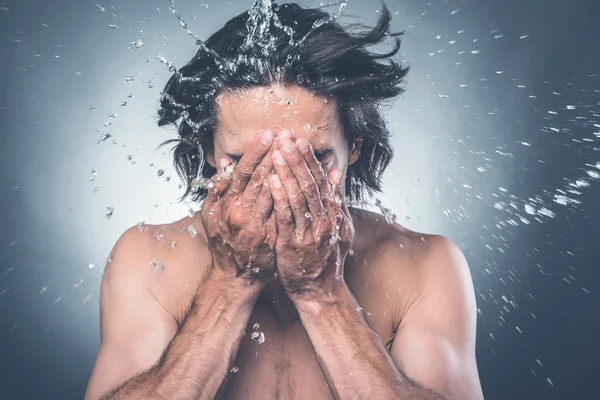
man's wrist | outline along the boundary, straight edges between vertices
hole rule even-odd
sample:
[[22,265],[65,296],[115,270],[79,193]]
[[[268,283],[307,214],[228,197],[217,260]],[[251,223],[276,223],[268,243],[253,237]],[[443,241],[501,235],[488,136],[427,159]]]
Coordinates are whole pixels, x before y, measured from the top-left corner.
[[322,285],[317,288],[289,296],[300,314],[318,315],[326,310],[330,310],[340,306],[348,305],[353,302],[353,297],[348,287],[343,279],[334,279],[327,285]]
[[240,277],[232,272],[228,272],[220,268],[211,266],[199,287],[197,291],[207,291],[213,293],[218,293],[226,298],[226,302],[234,306],[237,305],[243,306],[249,304],[253,305],[264,288],[265,283],[258,280],[251,280]]

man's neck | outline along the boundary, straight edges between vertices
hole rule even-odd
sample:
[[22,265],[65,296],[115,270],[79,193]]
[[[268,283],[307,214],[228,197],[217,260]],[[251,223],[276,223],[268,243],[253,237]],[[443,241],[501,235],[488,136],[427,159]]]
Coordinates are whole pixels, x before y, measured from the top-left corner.
[[296,308],[285,291],[279,279],[274,276],[273,278],[268,281],[259,298],[259,301],[261,301],[270,308],[281,325],[285,327],[293,324],[299,320],[299,317]]

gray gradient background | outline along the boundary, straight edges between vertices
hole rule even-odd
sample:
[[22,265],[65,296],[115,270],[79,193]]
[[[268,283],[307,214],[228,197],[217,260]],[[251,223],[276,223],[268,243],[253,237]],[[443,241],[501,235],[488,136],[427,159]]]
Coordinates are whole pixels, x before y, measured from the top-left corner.
[[[599,2],[592,0],[514,0],[444,1],[398,0],[387,2],[395,17],[394,28],[405,31],[403,56],[411,65],[406,95],[385,113],[394,134],[395,157],[386,174],[385,194],[380,197],[407,228],[445,234],[460,244],[469,260],[477,294],[479,313],[477,355],[486,399],[597,399],[600,346],[598,233],[600,182],[586,171],[598,171],[600,108]],[[104,13],[95,5],[101,0],[0,0],[0,325],[0,399],[81,399],[99,343],[98,274],[119,234],[142,219],[150,223],[169,222],[184,215],[189,206],[177,203],[178,181],[170,165],[168,149],[156,149],[162,141],[174,136],[174,130],[156,128],[155,113],[159,92],[169,76],[168,68],[155,59],[160,53],[179,67],[195,52],[194,40],[181,28],[163,0],[103,2]],[[228,2],[180,0],[175,3],[192,31],[204,39],[231,17],[251,5],[250,0]],[[377,17],[378,2],[351,0],[345,11],[345,21],[373,23]],[[556,216],[527,215],[524,203],[537,196]],[[561,192],[580,203],[559,204],[552,199]],[[100,129],[113,137],[97,145]],[[107,205],[116,209],[111,220],[103,217]],[[99,169],[95,181],[89,182],[91,168]],[[127,48],[140,38],[144,48]],[[306,5],[318,6],[319,1],[304,1]]]

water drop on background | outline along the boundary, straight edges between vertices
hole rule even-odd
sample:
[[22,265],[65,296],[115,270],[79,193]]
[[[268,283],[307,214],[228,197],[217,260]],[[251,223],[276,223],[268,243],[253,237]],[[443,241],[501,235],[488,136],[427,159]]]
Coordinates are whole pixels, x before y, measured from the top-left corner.
[[265,339],[264,332],[254,331],[251,334],[251,339],[255,340],[258,344],[260,344],[264,343]]
[[105,213],[105,217],[108,219],[110,219],[114,213],[114,211],[115,211],[113,207],[108,206],[106,209]]

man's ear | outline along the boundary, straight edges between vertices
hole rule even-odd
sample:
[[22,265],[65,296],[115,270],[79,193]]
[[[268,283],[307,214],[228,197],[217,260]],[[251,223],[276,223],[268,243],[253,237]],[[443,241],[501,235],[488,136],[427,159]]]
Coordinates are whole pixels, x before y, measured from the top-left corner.
[[355,138],[351,146],[348,163],[348,165],[351,165],[355,163],[360,158],[361,150],[363,143],[363,138]]
[[211,166],[216,169],[217,168],[216,165],[214,154],[210,152],[207,152],[206,155],[206,160],[210,166],[211,164]]

